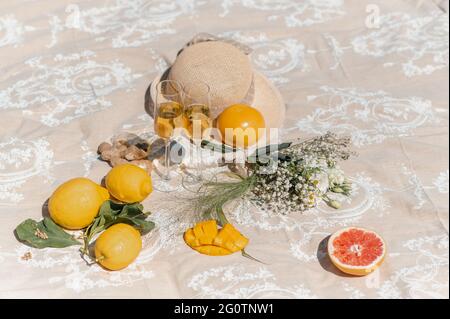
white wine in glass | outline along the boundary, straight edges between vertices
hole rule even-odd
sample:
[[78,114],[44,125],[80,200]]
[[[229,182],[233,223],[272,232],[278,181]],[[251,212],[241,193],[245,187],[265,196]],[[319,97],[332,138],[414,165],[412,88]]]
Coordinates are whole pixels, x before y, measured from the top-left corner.
[[168,182],[170,179],[170,143],[176,129],[179,128],[187,129],[188,121],[184,114],[184,109],[182,101],[182,86],[177,81],[165,80],[157,84],[157,92],[154,115],[154,121],[155,133],[164,140],[165,147],[164,158],[164,168],[161,177]]
[[200,146],[204,131],[212,126],[212,120],[210,117],[210,88],[206,83],[199,81],[187,84],[184,88],[184,95],[185,115],[188,121],[188,129],[187,129],[193,143],[197,145],[195,160],[195,176],[193,176],[193,182],[200,181],[203,179],[202,172],[202,153],[200,150]]
[[208,106],[204,104],[191,104],[186,107],[185,112],[186,117],[189,122],[188,127],[188,132],[191,138],[195,140],[202,139],[204,131],[212,126],[212,120],[210,117],[210,111]]
[[183,112],[183,107],[180,103],[176,102],[165,102],[160,104],[156,117],[155,126],[155,130],[157,135],[164,139],[170,139],[174,134],[174,130],[177,128],[186,128],[188,125],[188,121],[185,116]]

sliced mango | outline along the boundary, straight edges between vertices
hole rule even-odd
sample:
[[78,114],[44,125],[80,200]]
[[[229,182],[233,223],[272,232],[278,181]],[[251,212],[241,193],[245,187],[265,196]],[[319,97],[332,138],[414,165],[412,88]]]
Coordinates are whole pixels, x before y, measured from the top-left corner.
[[223,246],[230,250],[234,252],[241,250],[245,248],[249,241],[247,238],[242,235],[230,224],[226,224],[220,231],[218,235],[214,240],[214,244],[219,246]]
[[206,221],[202,223],[202,228],[203,226],[204,233],[213,238],[217,236],[218,230],[217,224],[216,220],[209,220],[211,221]]
[[216,256],[221,255],[227,255],[244,249],[250,240],[245,237],[230,224],[227,224],[219,230],[215,220],[209,220],[196,224],[194,227],[187,230],[184,235],[185,242],[192,248],[203,254]]
[[224,248],[212,245],[205,245],[197,247],[194,249],[203,254],[204,254],[212,256],[217,256],[228,255],[232,253],[232,252]]
[[215,238],[213,242],[213,244],[218,246],[222,246],[228,241],[231,239],[228,233],[229,232],[224,231],[224,228],[222,228],[219,232],[217,236]]
[[191,228],[186,231],[184,235],[184,239],[187,244],[192,247],[199,246],[200,244],[199,240],[197,238],[194,233],[193,229]]
[[193,228],[194,235],[198,238],[202,237],[203,235],[203,230],[202,225],[203,224],[200,223],[196,224]]
[[249,243],[249,239],[241,235],[239,239],[235,240],[234,243],[239,249],[240,250],[244,249],[247,245]]
[[237,250],[241,250],[245,248],[249,241],[249,240],[238,231],[237,231],[235,227],[230,224],[226,224],[223,229],[224,230],[228,233],[231,239],[235,246],[236,246],[240,249]]
[[211,245],[218,232],[216,220],[211,220],[199,223],[194,227],[194,233],[200,243],[200,245]]

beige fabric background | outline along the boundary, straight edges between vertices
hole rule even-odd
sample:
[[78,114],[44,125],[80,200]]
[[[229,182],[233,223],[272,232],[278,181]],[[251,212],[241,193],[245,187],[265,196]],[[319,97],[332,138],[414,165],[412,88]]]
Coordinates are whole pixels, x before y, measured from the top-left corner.
[[[448,298],[449,262],[448,80],[449,52],[448,1],[273,0],[254,0],[88,1],[14,0],[0,2],[0,297],[147,298],[172,297],[199,298],[250,298],[273,297],[306,298]],[[219,258],[198,255],[183,244],[181,233],[189,224],[188,212],[170,195],[155,192],[144,204],[159,227],[145,239],[145,247],[136,263],[121,272],[107,272],[96,266],[89,267],[80,259],[76,248],[36,250],[18,243],[13,234],[14,227],[27,217],[41,219],[43,204],[56,186],[69,178],[83,175],[99,182],[109,169],[106,163],[96,160],[96,145],[117,133],[126,131],[153,137],[152,121],[144,109],[144,95],[150,81],[167,66],[166,59],[172,60],[180,47],[199,31],[230,37],[253,47],[253,64],[279,88],[288,106],[282,137],[287,140],[322,133],[328,130],[351,135],[359,156],[343,165],[356,187],[355,196],[337,212],[322,206],[306,214],[281,217],[267,215],[241,202],[229,207],[229,214],[241,231],[251,238],[248,253],[271,262],[264,266],[237,255]],[[380,270],[364,279],[343,276],[331,266],[324,249],[324,239],[335,230],[348,225],[358,225],[373,229],[383,235],[389,248],[386,260]],[[33,257],[27,261],[21,257],[30,251]],[[379,26],[371,17],[378,12]],[[175,197],[183,199],[181,189]]]

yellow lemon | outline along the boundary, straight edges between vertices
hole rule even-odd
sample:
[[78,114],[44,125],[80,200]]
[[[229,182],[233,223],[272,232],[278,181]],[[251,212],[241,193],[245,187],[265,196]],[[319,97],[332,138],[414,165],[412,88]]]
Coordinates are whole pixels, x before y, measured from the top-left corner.
[[128,203],[140,202],[146,198],[152,191],[152,185],[151,178],[145,170],[133,164],[121,164],[112,168],[106,177],[105,181],[106,187],[113,197],[123,202]]
[[97,262],[101,264],[104,267],[110,270],[119,270],[125,268],[135,260],[139,254],[142,247],[142,242],[140,232],[128,224],[120,223],[112,226],[106,230],[97,238],[94,249]]
[[242,104],[236,104],[228,107],[221,113],[217,119],[217,126],[222,136],[223,142],[229,145],[241,148],[246,148],[255,144],[261,136],[259,130],[265,128],[265,120],[261,113],[256,109],[248,105]]
[[74,178],[62,184],[54,191],[49,200],[48,207],[50,215],[54,222],[67,229],[81,229],[91,224],[98,213],[100,207],[105,200],[109,199],[109,194],[106,189],[86,178]]

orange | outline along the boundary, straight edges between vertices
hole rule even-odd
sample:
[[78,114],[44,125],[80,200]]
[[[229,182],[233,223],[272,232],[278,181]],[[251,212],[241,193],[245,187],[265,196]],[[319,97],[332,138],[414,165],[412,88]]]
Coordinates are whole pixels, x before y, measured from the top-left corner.
[[222,136],[223,142],[231,146],[242,148],[246,148],[255,144],[261,138],[259,129],[265,129],[265,121],[263,116],[257,109],[245,104],[236,104],[228,107],[221,113],[217,119],[217,126]]
[[101,234],[97,239],[95,243],[95,253],[96,261],[104,267],[110,270],[119,270],[125,268],[135,260],[139,254],[142,248],[142,241],[140,232],[128,224],[120,223],[110,227]]
[[67,229],[75,230],[84,228],[93,222],[99,211],[100,207],[105,200],[109,199],[109,193],[106,189],[86,178],[74,178],[62,184],[54,191],[49,200],[48,207],[50,216],[55,223]]
[[363,276],[369,274],[378,268],[384,260],[386,253],[386,246],[383,240],[377,233],[363,228],[349,227],[338,231],[331,236],[328,242],[328,253],[333,264],[338,268],[345,273],[357,276]]

